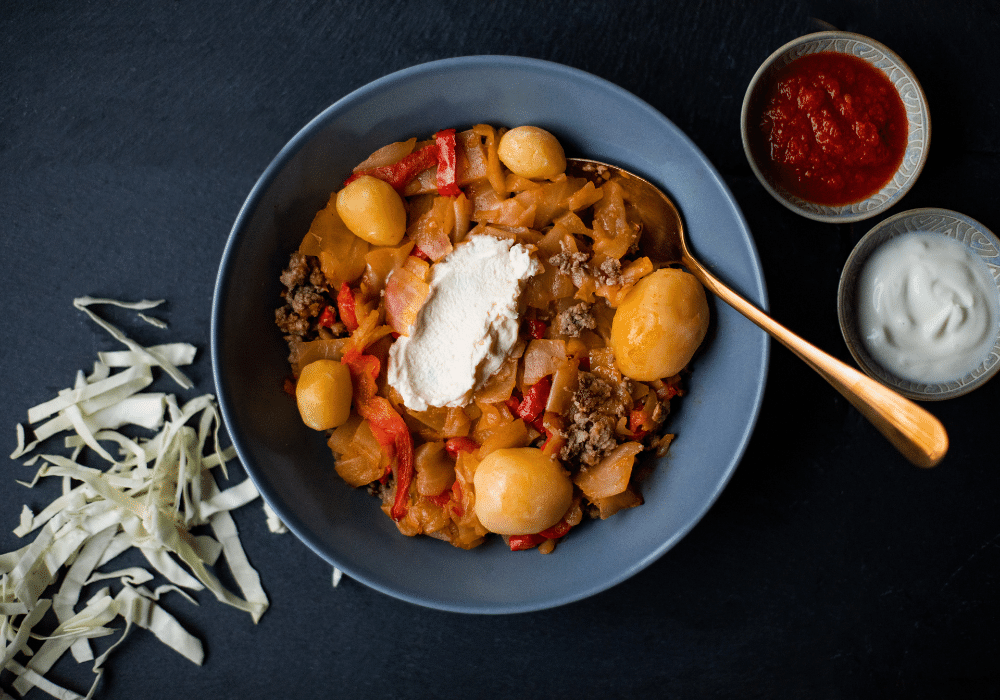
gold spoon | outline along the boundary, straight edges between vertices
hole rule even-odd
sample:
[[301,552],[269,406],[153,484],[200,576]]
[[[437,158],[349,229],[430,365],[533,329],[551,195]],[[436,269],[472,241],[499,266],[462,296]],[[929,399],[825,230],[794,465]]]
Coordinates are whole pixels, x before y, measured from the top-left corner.
[[671,200],[658,187],[619,167],[585,159],[571,158],[567,160],[567,175],[586,178],[598,184],[613,177],[622,187],[629,200],[636,208],[643,223],[643,231],[640,245],[642,252],[656,262],[679,262],[710,291],[784,345],[820,374],[870,421],[908,460],[920,467],[933,467],[942,460],[948,450],[948,437],[941,422],[917,404],[817,348],[772,319],[723,283],[696,260],[689,249],[679,213]]

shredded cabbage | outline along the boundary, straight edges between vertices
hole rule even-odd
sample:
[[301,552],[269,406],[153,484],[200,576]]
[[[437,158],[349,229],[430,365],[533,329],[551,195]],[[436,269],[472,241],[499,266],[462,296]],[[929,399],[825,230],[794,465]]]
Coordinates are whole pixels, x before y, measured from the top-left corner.
[[[0,554],[0,667],[15,673],[14,689],[23,695],[34,686],[56,698],[92,698],[107,658],[135,625],[150,631],[162,642],[198,665],[204,661],[203,646],[159,602],[161,595],[174,592],[196,603],[185,590],[207,589],[219,600],[247,612],[256,623],[269,605],[258,575],[247,559],[230,512],[259,498],[250,479],[221,490],[212,471],[218,467],[227,479],[226,464],[236,452],[220,444],[221,421],[212,395],[202,395],[180,405],[173,394],[142,391],[153,382],[152,367],[160,367],[185,390],[194,385],[177,367],[192,364],[196,348],[184,342],[143,347],[89,308],[106,303],[139,311],[155,307],[160,301],[123,302],[82,297],[72,303],[129,348],[125,351],[100,353],[90,376],[79,372],[73,386],[27,411],[34,438],[29,443],[24,426],[16,425],[17,446],[11,457],[38,468],[28,488],[48,477],[62,478],[62,494],[36,515],[25,505],[13,533],[22,538],[34,533],[34,540],[18,550]],[[85,697],[51,682],[44,675],[67,650],[80,662],[93,662],[94,681]],[[101,568],[128,549],[138,549],[154,571],[133,566],[107,572]],[[118,633],[109,625],[118,617],[126,622],[116,642],[96,659],[88,640]],[[240,594],[228,590],[210,570],[221,559],[226,561]],[[118,583],[118,591],[104,587],[80,606],[80,598],[86,586],[107,581]],[[62,433],[67,454],[38,450],[47,439]],[[58,624],[53,632],[44,636],[36,628],[50,610]],[[273,532],[287,531],[276,515],[265,505],[268,528]],[[159,431],[152,437],[137,437],[122,431],[137,428]],[[169,582],[152,590],[145,586],[157,573]],[[85,464],[87,456],[104,461],[102,469]],[[160,328],[165,323],[140,313],[142,319]],[[212,534],[193,534],[192,529],[202,526]],[[28,646],[31,639],[43,640],[36,650]]]

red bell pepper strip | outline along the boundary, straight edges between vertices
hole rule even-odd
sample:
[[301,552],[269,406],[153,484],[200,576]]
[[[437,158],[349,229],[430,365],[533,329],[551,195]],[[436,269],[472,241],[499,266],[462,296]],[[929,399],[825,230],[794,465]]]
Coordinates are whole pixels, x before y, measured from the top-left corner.
[[365,355],[355,350],[344,355],[341,362],[347,366],[351,374],[353,399],[360,412],[360,407],[366,404],[377,392],[376,380],[381,368],[381,364],[378,358],[372,355]]
[[543,433],[545,436],[545,438],[541,445],[539,449],[544,452],[550,441],[553,437],[553,433],[549,432],[548,430]]
[[640,408],[634,408],[630,413],[628,429],[633,433],[633,439],[640,440],[650,432],[643,428],[649,417],[644,407]]
[[453,458],[457,458],[458,454],[463,451],[469,452],[473,452],[479,448],[479,444],[470,438],[466,437],[454,437],[446,440],[445,445],[446,452]]
[[463,491],[460,482],[456,479],[451,488],[453,496],[453,510],[458,517],[462,517],[464,514],[464,509],[461,504],[463,496]]
[[439,196],[456,196],[462,193],[457,184],[457,163],[455,129],[445,129],[435,133],[435,140],[438,151],[437,156],[437,167],[436,182]]
[[333,326],[336,321],[336,316],[335,318],[333,307],[328,304],[323,310],[318,318],[317,325],[321,327],[329,328]]
[[345,352],[341,360],[342,363],[348,366],[352,376],[353,388],[353,392],[355,403],[358,400],[357,377],[355,377],[355,369],[351,365],[357,361],[363,356],[361,351],[356,348],[352,347]]
[[551,388],[551,382],[548,377],[544,377],[530,387],[517,409],[516,414],[527,423],[533,423],[543,414]]
[[392,407],[388,400],[380,396],[374,396],[360,413],[370,424],[374,433],[381,443],[391,441],[395,448],[394,471],[396,483],[396,490],[394,502],[389,513],[393,520],[401,520],[408,512],[409,489],[414,473],[414,451],[412,437],[407,426],[401,417]]
[[391,457],[396,483],[396,495],[389,515],[397,521],[406,516],[409,490],[414,474],[414,451],[412,437],[403,419],[385,398],[377,395],[376,379],[380,371],[381,362],[376,357],[355,352],[344,356],[342,360],[351,373],[354,404],[360,416],[368,421],[374,436]]
[[521,401],[516,395],[513,395],[504,401],[505,404],[509,409],[513,415],[517,415],[517,411]]
[[532,339],[542,339],[547,329],[547,324],[541,321],[528,319],[529,330],[529,334]]
[[539,433],[547,436],[548,438],[550,431],[545,427],[543,419],[544,415],[543,414],[538,416],[535,420],[531,421],[530,425],[536,429]]
[[663,381],[659,381],[652,384],[657,396],[661,402],[666,402],[679,394],[680,392],[677,386],[673,384],[667,384]]
[[530,534],[526,535],[513,535],[508,538],[508,545],[511,551],[519,551],[533,548],[545,541],[546,538],[539,534]]
[[378,478],[379,483],[383,485],[387,484],[390,477],[392,473],[391,464],[386,470],[382,477]]
[[430,144],[403,158],[396,163],[369,169],[353,174],[344,181],[345,186],[363,175],[369,175],[387,182],[398,192],[402,192],[408,183],[414,179],[419,173],[438,164],[439,147],[435,144]]
[[445,507],[452,498],[452,492],[450,486],[436,496],[427,496],[426,498],[440,507]]
[[353,293],[347,283],[343,282],[337,296],[337,306],[341,319],[348,331],[352,332],[357,329],[359,325],[356,313],[356,302]]
[[553,526],[542,531],[538,534],[547,539],[558,539],[566,535],[572,527],[566,520],[560,520],[560,522]]
[[559,539],[566,535],[570,530],[572,526],[564,520],[560,520],[559,523],[536,534],[518,535],[513,535],[508,538],[508,545],[511,551],[518,551],[532,548],[540,544],[548,539]]

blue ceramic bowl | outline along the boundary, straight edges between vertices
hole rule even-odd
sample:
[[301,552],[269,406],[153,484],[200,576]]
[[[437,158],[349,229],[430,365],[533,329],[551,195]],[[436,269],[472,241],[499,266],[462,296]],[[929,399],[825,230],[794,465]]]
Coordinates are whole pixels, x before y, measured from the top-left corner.
[[507,613],[537,610],[575,601],[611,587],[643,569],[674,546],[705,514],[730,478],[745,449],[758,414],[765,382],[769,343],[761,331],[726,306],[715,304],[710,334],[696,359],[687,397],[677,403],[668,428],[679,436],[643,486],[646,505],[579,527],[549,555],[508,551],[498,537],[473,551],[463,551],[431,538],[404,538],[364,489],[351,489],[336,476],[323,436],[305,427],[281,385],[288,372],[287,349],[272,319],[281,288],[278,276],[318,210],[356,164],[383,144],[448,127],[466,128],[479,122],[505,126],[533,124],[555,132],[570,155],[588,156],[625,166],[661,185],[678,202],[697,253],[716,272],[763,308],[767,296],[755,247],[739,208],[714,168],[684,134],[648,104],[607,81],[565,66],[526,58],[481,56],[439,60],[390,74],[342,98],[304,127],[279,153],[254,186],[236,220],[221,262],[212,311],[212,356],[219,404],[242,463],[268,503],[303,542],[348,576],[400,599],[439,609],[475,613]]

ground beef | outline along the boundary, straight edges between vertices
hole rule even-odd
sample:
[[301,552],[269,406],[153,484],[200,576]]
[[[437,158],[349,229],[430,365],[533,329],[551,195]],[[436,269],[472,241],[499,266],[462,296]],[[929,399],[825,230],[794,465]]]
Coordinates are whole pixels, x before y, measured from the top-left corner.
[[592,372],[580,371],[578,387],[574,395],[568,423],[563,432],[563,436],[567,441],[559,456],[566,461],[577,461],[584,466],[594,466],[607,454],[617,446],[616,427],[620,419],[626,416],[630,407],[610,383]]
[[310,317],[318,316],[328,304],[326,296],[318,288],[310,286],[298,287],[288,293],[285,298],[288,306],[295,313],[301,316]]
[[281,294],[286,304],[276,310],[275,319],[278,326],[288,339],[306,340],[316,335],[315,321],[325,308],[331,304],[328,285],[316,258],[296,252],[291,255],[288,267],[281,273],[280,280],[285,287]]
[[620,285],[624,282],[621,272],[621,265],[620,260],[613,258],[607,258],[599,265],[594,273],[597,282],[602,285]]
[[569,276],[577,288],[581,288],[588,279],[592,279],[599,285],[607,285],[611,286],[623,284],[620,260],[613,258],[607,258],[598,265],[591,264],[591,257],[585,253],[573,253],[564,248],[562,252],[550,257],[548,262],[555,267],[562,273]]
[[613,393],[611,385],[596,374],[586,371],[580,371],[578,381],[578,386],[573,398],[573,406],[575,410],[586,413],[593,413],[609,402]]
[[291,255],[288,266],[282,273],[279,278],[282,284],[288,289],[292,289],[297,286],[303,285],[310,276],[311,270],[310,257],[296,251]]
[[567,444],[562,449],[560,457],[564,459],[578,460],[582,466],[594,466],[600,462],[603,457],[617,446],[618,442],[615,436],[615,428],[616,422],[613,417],[599,414],[587,416],[580,414],[574,414],[573,423],[566,427]]
[[309,319],[302,317],[295,313],[286,305],[276,310],[275,315],[275,320],[277,325],[284,335],[286,340],[293,337],[301,339],[310,333],[310,324]]
[[555,267],[562,273],[568,275],[571,279],[576,287],[580,288],[590,276],[590,272],[587,264],[589,260],[589,256],[584,253],[572,253],[566,250],[550,257],[548,262]]
[[590,311],[589,305],[585,303],[580,303],[557,314],[554,326],[554,331],[556,335],[577,338],[583,330],[590,330],[596,327],[596,321]]

